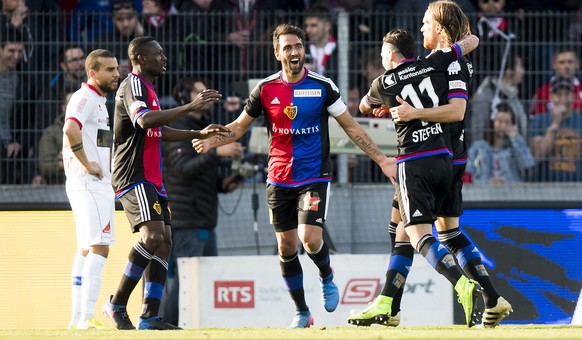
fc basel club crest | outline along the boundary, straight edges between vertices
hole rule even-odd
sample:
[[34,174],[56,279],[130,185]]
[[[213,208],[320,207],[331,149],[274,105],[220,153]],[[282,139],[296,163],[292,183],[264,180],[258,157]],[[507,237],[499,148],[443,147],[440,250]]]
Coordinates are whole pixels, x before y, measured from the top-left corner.
[[160,215],[161,215],[161,207],[159,203],[159,202],[156,201],[153,205],[153,209]]
[[297,106],[293,106],[292,102],[289,106],[285,107],[284,112],[292,121],[297,115]]

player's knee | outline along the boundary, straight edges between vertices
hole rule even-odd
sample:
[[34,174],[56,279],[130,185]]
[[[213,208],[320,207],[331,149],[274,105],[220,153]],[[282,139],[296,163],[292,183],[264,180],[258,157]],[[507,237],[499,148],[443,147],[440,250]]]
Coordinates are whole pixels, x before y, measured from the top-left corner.
[[[142,239],[145,245],[146,249],[147,249],[153,253],[155,253],[166,241],[164,235],[160,233],[149,233],[145,235],[144,235]],[[168,241],[171,242],[171,240]]]

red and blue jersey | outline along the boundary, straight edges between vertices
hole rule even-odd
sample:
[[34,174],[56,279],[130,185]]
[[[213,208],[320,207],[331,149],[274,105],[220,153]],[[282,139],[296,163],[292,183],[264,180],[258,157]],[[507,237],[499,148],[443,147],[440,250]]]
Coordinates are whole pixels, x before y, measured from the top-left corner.
[[336,117],[346,112],[347,108],[340,96],[339,90],[333,81],[316,73],[306,70],[304,78],[295,83],[287,83],[281,77],[281,72],[266,78],[257,85],[251,93],[245,108],[245,112],[255,119],[264,113],[269,134],[270,147],[269,152],[268,178],[267,182],[274,185],[288,187],[295,187],[316,182],[331,182],[331,170],[328,122],[329,116]]
[[150,110],[160,110],[160,104],[156,94],[154,85],[144,80],[135,74],[131,73],[121,83],[117,92],[115,100],[114,127],[114,137],[112,183],[117,196],[120,197],[135,186],[142,183],[148,183],[154,186],[160,196],[167,196],[162,180],[162,158],[161,154],[162,132],[162,127],[143,129],[137,123],[138,118]]

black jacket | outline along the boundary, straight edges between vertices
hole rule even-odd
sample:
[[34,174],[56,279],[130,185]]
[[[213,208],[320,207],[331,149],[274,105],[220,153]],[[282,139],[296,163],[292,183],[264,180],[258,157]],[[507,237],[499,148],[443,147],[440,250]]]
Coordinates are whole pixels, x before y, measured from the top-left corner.
[[[217,154],[215,148],[205,154],[198,154],[192,146],[190,141],[182,142],[163,143],[163,161],[164,183],[170,202],[170,208],[172,216],[172,229],[179,229],[195,228],[212,229],[216,227],[217,222],[218,192],[224,192],[222,188],[222,178],[217,174],[221,158]],[[200,130],[211,123],[205,119],[200,120],[188,115],[171,124],[173,128],[192,130]]]

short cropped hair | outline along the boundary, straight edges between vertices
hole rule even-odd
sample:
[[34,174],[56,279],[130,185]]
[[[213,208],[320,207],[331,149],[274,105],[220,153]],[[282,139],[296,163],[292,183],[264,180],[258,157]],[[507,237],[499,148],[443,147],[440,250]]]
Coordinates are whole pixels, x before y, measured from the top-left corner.
[[273,32],[273,46],[275,51],[278,51],[279,47],[279,37],[282,35],[289,34],[296,35],[304,45],[306,35],[305,31],[301,28],[297,26],[290,24],[279,24]]
[[90,70],[99,71],[101,64],[99,61],[99,58],[115,58],[115,56],[111,51],[104,49],[96,49],[91,52],[86,58],[85,63],[85,69],[86,69],[88,73]]
[[415,45],[414,38],[411,32],[405,29],[393,29],[386,34],[383,39],[383,43],[387,43],[393,45],[406,59],[414,58],[414,53]]
[[137,64],[138,56],[145,53],[145,45],[155,40],[155,38],[151,36],[140,36],[133,39],[130,43],[128,47],[128,55],[132,64]]

